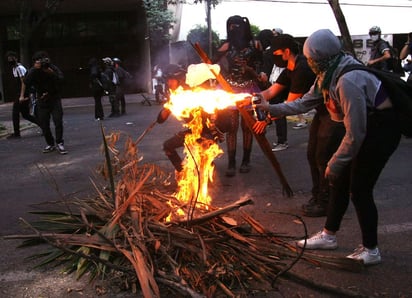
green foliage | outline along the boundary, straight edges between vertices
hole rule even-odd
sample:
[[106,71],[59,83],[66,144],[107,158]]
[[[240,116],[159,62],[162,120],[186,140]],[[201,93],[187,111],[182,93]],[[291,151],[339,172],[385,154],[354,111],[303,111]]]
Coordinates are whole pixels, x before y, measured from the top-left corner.
[[167,9],[167,5],[165,5],[165,1],[161,0],[144,0],[143,2],[146,12],[147,22],[149,30],[149,34],[151,38],[151,44],[155,47],[159,46],[168,42],[170,38],[169,29],[171,29],[175,20],[172,12]]
[[257,36],[261,30],[260,29],[258,26],[251,24],[250,27],[251,25],[251,30],[254,37],[258,37]]
[[[216,0],[193,0],[192,2],[196,4],[205,2],[210,1],[211,5],[214,7],[222,1]],[[183,0],[168,0],[167,4],[175,4],[173,5],[180,3],[187,3],[187,1]]]
[[[208,28],[205,26],[197,25],[194,29],[190,30],[188,34],[186,39],[192,43],[194,43],[199,42],[200,44],[203,48],[207,48],[209,38],[208,37]],[[217,48],[219,45],[220,41],[219,36],[217,33],[212,30],[212,48]]]

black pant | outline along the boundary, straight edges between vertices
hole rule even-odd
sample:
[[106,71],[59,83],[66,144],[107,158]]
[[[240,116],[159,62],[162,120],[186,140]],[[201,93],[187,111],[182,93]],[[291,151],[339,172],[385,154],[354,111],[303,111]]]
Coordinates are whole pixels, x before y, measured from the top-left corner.
[[331,120],[329,113],[323,108],[322,110],[317,112],[313,118],[309,131],[309,137],[307,151],[307,157],[311,173],[312,183],[312,196],[316,203],[326,207],[329,200],[329,181],[324,177],[327,164],[333,154],[338,148],[344,135],[345,131],[343,123],[339,123]]
[[117,100],[120,106],[120,112],[121,114],[125,114],[126,112],[126,104],[124,90],[123,90],[124,88],[120,85],[119,84],[116,88],[116,94]]
[[103,119],[104,117],[104,112],[102,104],[102,100],[103,92],[99,90],[95,90],[93,94],[95,104],[94,109],[95,120],[96,119]]
[[[173,165],[175,169],[179,172],[183,170],[182,158],[178,154],[176,149],[183,147],[185,143],[185,139],[186,135],[191,133],[191,129],[187,129],[177,133],[172,137],[165,141],[163,145],[163,149],[166,155],[169,159]],[[214,141],[213,136],[211,132],[208,128],[203,128],[201,135],[201,139],[205,140]]]
[[120,98],[120,106],[121,114],[125,114],[126,112],[126,103],[124,94],[122,94]]
[[[43,103],[42,100],[38,100],[37,108],[38,116],[39,123],[41,127],[47,144],[53,147],[55,144],[64,143],[63,136],[63,112],[61,100],[60,98],[49,98]],[[52,118],[55,128],[55,138],[53,137],[50,126],[50,117]]]
[[183,168],[182,163],[182,159],[178,154],[176,150],[176,149],[184,146],[184,142],[185,138],[186,135],[192,131],[189,130],[185,130],[177,133],[175,135],[164,142],[163,147],[164,150],[166,155],[169,159],[173,165],[176,170],[180,172]]
[[285,144],[287,141],[287,121],[286,117],[283,117],[275,119],[276,130],[277,142],[279,144]]
[[352,162],[347,166],[345,170],[336,181],[330,181],[330,188],[331,194],[327,214],[327,218],[325,228],[331,231],[338,231],[343,217],[347,209],[349,202],[349,194],[355,208],[362,234],[362,243],[365,248],[373,248],[377,246],[378,242],[377,236],[378,214],[373,195],[373,190],[381,172],[392,154],[399,145],[401,135],[399,126],[398,115],[393,109],[382,110],[369,113],[368,118],[367,133],[359,152]]
[[[278,144],[285,144],[287,141],[287,121],[286,117],[281,117],[276,119],[275,120],[277,141]],[[286,94],[281,93],[281,95],[274,98],[269,101],[270,104],[276,104],[284,102],[288,95],[288,91]]]
[[117,95],[116,89],[112,89],[114,90],[109,91],[109,101],[111,104],[111,115],[120,115],[120,104],[119,99]]
[[39,125],[39,123],[36,117],[32,116],[30,113],[30,100],[19,101],[19,99],[17,99],[13,102],[12,113],[12,117],[14,134],[16,135],[20,135],[20,114],[21,114],[23,118],[35,124]]

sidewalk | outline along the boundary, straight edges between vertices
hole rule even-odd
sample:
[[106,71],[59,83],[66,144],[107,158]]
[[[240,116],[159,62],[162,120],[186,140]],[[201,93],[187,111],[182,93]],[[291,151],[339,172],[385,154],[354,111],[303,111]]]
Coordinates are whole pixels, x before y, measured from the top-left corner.
[[[9,113],[11,119],[7,120],[0,120],[0,138],[5,137],[13,133],[13,126],[11,116],[13,102],[0,103],[0,113],[3,114]],[[89,106],[94,106],[94,101],[93,97],[78,97],[74,98],[62,98],[63,109],[82,107]],[[127,103],[140,103],[143,105],[156,105],[156,102],[154,100],[154,95],[145,93],[138,93],[136,94],[127,94],[125,95]],[[20,117],[20,130],[22,131],[36,127],[37,126],[28,121]],[[110,106],[106,95],[102,100],[104,106]]]

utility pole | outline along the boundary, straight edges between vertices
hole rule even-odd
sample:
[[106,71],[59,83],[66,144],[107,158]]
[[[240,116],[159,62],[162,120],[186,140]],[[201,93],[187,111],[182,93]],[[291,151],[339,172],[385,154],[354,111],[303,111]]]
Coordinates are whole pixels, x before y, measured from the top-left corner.
[[212,48],[212,34],[211,15],[211,4],[212,0],[207,0],[206,2],[207,20],[207,24],[208,42],[208,53],[209,57],[213,57]]

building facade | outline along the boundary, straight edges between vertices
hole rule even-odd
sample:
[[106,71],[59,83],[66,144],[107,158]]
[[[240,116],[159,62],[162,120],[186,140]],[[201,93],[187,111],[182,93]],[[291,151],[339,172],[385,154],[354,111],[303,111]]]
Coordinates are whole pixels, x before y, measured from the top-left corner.
[[[29,56],[40,50],[46,51],[52,60],[63,72],[65,76],[65,82],[63,86],[63,97],[73,97],[90,96],[88,63],[91,58],[117,57],[122,60],[123,65],[133,76],[126,86],[126,92],[133,93],[147,90],[147,82],[150,78],[150,68],[147,64],[150,55],[146,49],[147,38],[145,38],[146,26],[144,9],[139,5],[140,1],[130,0],[115,1],[107,0],[89,0],[83,1],[71,0],[62,2],[56,8],[36,30],[30,39],[27,47]],[[1,80],[0,89],[3,96],[3,101],[11,101],[15,97],[14,82],[10,69],[6,63],[5,53],[10,50],[21,53],[21,36],[25,32],[20,32],[21,27],[18,21],[24,8],[20,5],[24,2],[32,3],[30,16],[33,18],[40,17],[45,8],[46,1],[39,0],[27,1],[2,0],[0,4],[0,51],[2,58],[0,64],[0,72]],[[31,61],[26,58],[25,66],[30,68]]]

